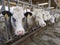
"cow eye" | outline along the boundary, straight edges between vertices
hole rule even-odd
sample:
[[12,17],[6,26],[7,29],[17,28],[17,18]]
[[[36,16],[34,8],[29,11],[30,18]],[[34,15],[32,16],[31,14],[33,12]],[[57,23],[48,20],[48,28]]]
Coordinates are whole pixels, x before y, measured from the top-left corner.
[[13,18],[13,21],[16,22],[16,20],[17,19]]

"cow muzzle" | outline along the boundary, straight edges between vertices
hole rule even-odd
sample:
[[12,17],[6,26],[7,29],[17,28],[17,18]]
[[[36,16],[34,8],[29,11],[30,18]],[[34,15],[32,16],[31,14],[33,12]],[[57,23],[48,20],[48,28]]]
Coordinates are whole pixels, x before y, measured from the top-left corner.
[[25,30],[16,30],[15,33],[15,35],[24,35],[25,34]]

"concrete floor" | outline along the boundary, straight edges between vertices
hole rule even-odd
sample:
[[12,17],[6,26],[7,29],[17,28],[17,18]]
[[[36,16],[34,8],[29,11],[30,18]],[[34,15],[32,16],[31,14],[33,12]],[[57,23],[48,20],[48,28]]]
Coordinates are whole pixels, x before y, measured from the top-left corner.
[[[26,42],[28,43],[23,44],[22,42],[22,45],[60,45],[60,22],[56,23],[54,26],[50,26],[46,28],[43,32],[36,34],[28,39],[26,40],[31,40]],[[19,43],[19,45],[20,45],[20,44]]]

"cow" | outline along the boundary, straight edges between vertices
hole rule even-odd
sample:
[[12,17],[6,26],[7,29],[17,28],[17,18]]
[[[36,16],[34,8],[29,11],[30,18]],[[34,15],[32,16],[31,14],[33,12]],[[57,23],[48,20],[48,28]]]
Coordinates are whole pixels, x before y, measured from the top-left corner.
[[54,24],[55,22],[55,17],[49,13],[49,11],[44,10],[42,11],[43,17],[45,22],[48,22]]
[[46,26],[46,22],[45,24],[43,17],[41,10],[42,9],[36,9],[36,7],[33,11],[33,17],[36,17],[36,23],[40,25],[38,26],[45,27]]
[[[15,33],[15,35],[24,35],[25,33],[25,31],[22,24],[22,19],[24,18],[23,9],[22,7],[15,6],[10,8],[11,10],[9,13],[7,6],[5,6],[5,11],[2,12],[2,13],[4,16],[7,12],[7,15],[10,15],[7,17],[11,17],[11,23]],[[11,14],[11,12],[12,12],[12,13]],[[13,15],[12,16],[12,14],[13,14]]]
[[[12,22],[12,25],[15,31],[15,33],[16,35],[24,35],[25,34],[25,29],[23,27],[22,19],[24,18],[23,8],[18,6],[14,7],[14,8],[12,7],[13,8],[13,16],[12,16],[16,21],[15,21],[15,25],[13,25],[14,23],[13,23],[13,20],[11,21]],[[16,25],[16,26],[15,26]]]
[[[25,28],[23,27],[27,27],[26,22],[26,17],[27,19],[27,23],[30,29],[33,25],[34,20],[32,20],[33,16],[32,18],[32,13],[31,13],[29,8],[27,11],[23,9],[23,7],[16,6],[12,6],[11,8],[10,6],[10,13],[14,14],[11,16],[11,23],[16,35],[24,35],[25,33]],[[5,7],[6,13],[8,11],[8,7],[6,5]],[[25,11],[25,12],[24,13],[24,11]]]
[[55,13],[54,15],[56,23],[58,20],[59,22],[60,16],[60,14],[59,13]]

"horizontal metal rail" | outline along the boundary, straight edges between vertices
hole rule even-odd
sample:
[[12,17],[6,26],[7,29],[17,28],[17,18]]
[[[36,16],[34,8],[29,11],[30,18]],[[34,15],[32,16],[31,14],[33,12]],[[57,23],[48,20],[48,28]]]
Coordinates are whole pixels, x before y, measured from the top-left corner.
[[31,30],[31,31],[20,38],[18,39],[14,39],[10,41],[12,42],[4,42],[8,45],[11,44],[9,45],[13,44],[11,45],[16,45],[16,44],[21,42],[25,40],[25,39],[30,37],[32,35],[39,31],[40,31],[41,28],[39,27],[34,28],[36,29]]

